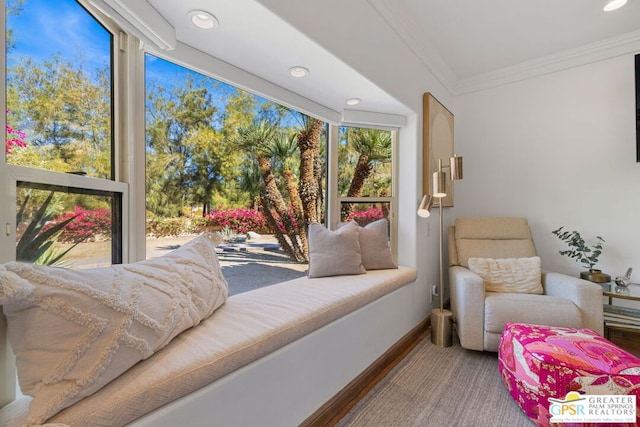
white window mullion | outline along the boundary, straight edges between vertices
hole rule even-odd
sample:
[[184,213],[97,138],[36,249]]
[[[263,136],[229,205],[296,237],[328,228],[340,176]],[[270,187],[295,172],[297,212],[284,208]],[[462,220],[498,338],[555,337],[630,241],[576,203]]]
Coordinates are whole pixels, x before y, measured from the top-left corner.
[[327,187],[328,191],[327,204],[327,215],[326,226],[331,229],[334,229],[336,225],[340,220],[340,200],[338,196],[338,126],[333,125],[329,125],[329,133],[327,155],[328,168],[327,175]]
[[399,170],[398,165],[398,153],[399,131],[397,130],[392,132],[392,199],[390,203],[391,207],[390,230],[390,242],[393,256],[395,261],[397,262],[398,245],[398,198],[399,194],[398,175]]

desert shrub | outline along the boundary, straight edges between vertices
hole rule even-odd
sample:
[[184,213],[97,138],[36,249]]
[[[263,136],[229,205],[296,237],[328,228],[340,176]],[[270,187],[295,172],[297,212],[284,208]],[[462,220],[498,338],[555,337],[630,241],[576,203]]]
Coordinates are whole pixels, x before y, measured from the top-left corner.
[[201,216],[194,216],[185,218],[183,226],[183,233],[188,234],[199,234],[203,232],[207,229],[208,223],[207,219]]
[[146,220],[146,234],[156,237],[178,236],[185,233],[187,218],[183,217],[169,218],[164,218],[159,217]]
[[369,207],[363,211],[355,211],[349,214],[346,221],[354,220],[361,226],[365,226],[368,224],[378,220],[384,218],[384,214],[381,208],[375,207]]
[[206,218],[208,225],[211,226],[223,228],[228,227],[232,232],[245,234],[249,231],[261,230],[265,229],[266,222],[263,214],[259,211],[243,208],[233,208],[227,209],[216,210],[209,213]]
[[101,236],[110,236],[112,224],[110,210],[105,209],[88,210],[76,205],[71,212],[64,213],[48,223],[43,230],[53,227],[57,224],[64,222],[71,219],[62,230],[58,238],[58,242],[71,243],[78,243],[84,241],[89,238],[98,238]]

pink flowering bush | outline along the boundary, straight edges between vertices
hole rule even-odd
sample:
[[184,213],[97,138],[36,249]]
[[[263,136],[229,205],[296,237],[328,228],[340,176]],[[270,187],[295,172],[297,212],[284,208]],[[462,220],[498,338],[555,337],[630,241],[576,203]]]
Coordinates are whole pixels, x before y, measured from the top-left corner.
[[350,213],[346,219],[346,221],[355,220],[359,225],[363,227],[371,223],[385,217],[381,208],[373,207],[368,207],[365,211],[357,211]]
[[243,208],[233,208],[211,211],[206,217],[207,221],[209,225],[223,228],[228,227],[232,232],[244,234],[250,231],[261,230],[265,228],[266,223],[264,215],[259,211]]
[[[5,153],[10,154],[13,147],[20,147],[24,148],[28,144],[23,140],[27,137],[25,133],[14,128],[7,123],[6,126],[6,140]],[[6,110],[7,116],[10,110]]]
[[72,212],[68,212],[61,215],[44,227],[45,230],[53,226],[70,218],[73,218],[63,229],[57,241],[67,243],[78,243],[84,241],[88,238],[94,236],[111,236],[111,212],[107,209],[102,209],[88,210],[75,205]]

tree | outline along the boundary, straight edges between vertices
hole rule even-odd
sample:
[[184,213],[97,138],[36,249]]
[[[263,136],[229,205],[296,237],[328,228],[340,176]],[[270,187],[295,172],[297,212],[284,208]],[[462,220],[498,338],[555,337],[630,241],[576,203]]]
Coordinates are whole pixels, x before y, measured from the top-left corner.
[[[249,126],[255,118],[256,97],[242,90],[234,89],[232,93],[228,94],[223,91],[219,103],[225,105],[224,112],[220,121],[221,125],[220,131],[223,136],[221,143],[221,151],[224,155],[225,160],[224,165],[229,168],[229,173],[224,175],[225,180],[217,195],[219,200],[223,200],[222,206],[244,206],[253,205],[257,210],[256,197],[260,193],[259,189],[247,190],[243,184],[247,153],[237,148],[237,132],[239,128]],[[257,173],[257,182],[259,183],[260,177]],[[251,188],[251,184],[246,187]]]
[[21,60],[8,70],[7,94],[8,108],[16,115],[21,126],[29,135],[29,148],[9,157],[11,163],[63,172],[82,172],[94,177],[107,179],[111,178],[111,110],[109,73],[105,70],[98,70],[94,76],[85,71],[82,61],[73,62],[62,60],[58,55],[53,58],[40,62],[28,58]]
[[[350,171],[352,173],[346,196],[349,197],[360,197],[367,182],[371,188],[372,192],[381,195],[385,195],[389,194],[390,184],[387,174],[383,174],[382,178],[375,179],[368,183],[369,179],[377,166],[391,163],[391,150],[392,140],[390,132],[364,128],[351,128],[347,130],[347,138],[345,146],[347,156],[351,156],[355,158],[355,163]],[[342,216],[346,218],[353,210],[353,205],[347,204],[342,209]]]
[[[217,155],[218,143],[221,138],[213,128],[214,113],[218,110],[213,104],[212,97],[207,87],[195,83],[193,78],[188,78],[183,85],[173,87],[172,92],[168,93],[164,88],[155,88],[149,92],[147,103],[147,175],[148,209],[160,216],[182,216],[189,202],[201,203],[206,209],[213,190],[220,180],[219,167],[224,158]],[[193,192],[197,185],[201,190],[199,194]],[[203,182],[206,188],[202,189]]]
[[274,163],[278,166],[283,177],[285,189],[289,197],[291,209],[294,219],[294,226],[300,240],[301,248],[305,261],[308,257],[308,244],[307,233],[308,215],[305,210],[300,196],[299,187],[296,177],[293,171],[294,163],[301,163],[299,158],[295,157],[298,152],[299,143],[298,145],[295,133],[289,136],[279,132],[270,142],[267,149]]
[[275,232],[276,237],[282,248],[292,259],[302,262],[307,260],[307,254],[303,249],[299,238],[300,232],[300,224],[297,224],[282,193],[278,187],[278,182],[272,168],[271,159],[271,149],[277,129],[270,123],[264,120],[238,130],[238,139],[241,146],[252,154],[260,172],[263,192],[261,200],[264,213]]
[[319,178],[322,174],[322,163],[320,159],[320,142],[322,133],[324,126],[324,122],[314,118],[303,116],[303,124],[297,135],[298,147],[300,152],[299,191],[301,200],[303,204],[305,216],[305,228],[312,222],[320,222],[320,214],[317,203],[321,188],[319,185]]

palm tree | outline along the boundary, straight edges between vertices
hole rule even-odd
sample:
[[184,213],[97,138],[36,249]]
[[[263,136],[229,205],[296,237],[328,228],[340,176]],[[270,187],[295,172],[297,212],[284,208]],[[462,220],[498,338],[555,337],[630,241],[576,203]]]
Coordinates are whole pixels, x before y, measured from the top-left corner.
[[248,163],[241,165],[242,169],[239,175],[239,189],[254,197],[251,203],[251,208],[255,210],[262,206],[260,201],[262,188],[261,183],[261,175],[256,163],[254,162]]
[[[278,186],[277,180],[272,169],[270,147],[272,148],[276,128],[266,121],[262,121],[257,124],[253,124],[247,127],[240,128],[238,132],[239,140],[243,148],[251,152],[254,156],[262,179],[263,191],[262,202],[265,214],[275,232],[278,241],[285,252],[293,259],[300,262],[307,261],[307,254],[303,249],[298,238],[299,233],[291,216],[286,202]],[[278,220],[282,223],[284,231],[279,227]]]
[[[358,157],[350,184],[347,193],[347,197],[357,197],[361,196],[362,191],[367,180],[370,176],[376,164],[383,163],[387,163],[391,161],[391,150],[392,140],[390,132],[382,131],[374,129],[354,129],[351,134],[353,136],[351,148],[358,154]],[[348,204],[342,208],[343,217],[347,216],[352,212],[353,204]]]
[[299,192],[303,205],[306,218],[305,228],[310,222],[319,222],[320,218],[317,201],[320,190],[318,183],[318,178],[322,173],[320,157],[321,153],[320,144],[324,123],[320,120],[307,116],[303,116],[303,124],[297,135],[297,140],[300,153],[299,180]]
[[298,151],[297,137],[295,133],[290,136],[280,133],[272,139],[268,149],[273,164],[275,164],[282,174],[286,191],[289,196],[295,221],[293,225],[300,240],[303,254],[308,254],[307,230],[305,213],[302,201],[299,194],[298,184],[293,169]]

